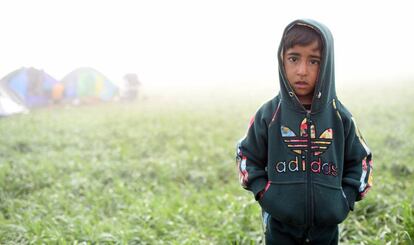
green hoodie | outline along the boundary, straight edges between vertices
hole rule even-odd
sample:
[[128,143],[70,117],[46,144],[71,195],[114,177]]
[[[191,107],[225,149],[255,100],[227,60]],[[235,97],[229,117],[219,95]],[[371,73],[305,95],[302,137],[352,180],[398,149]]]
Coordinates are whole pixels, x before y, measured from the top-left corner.
[[246,136],[238,143],[237,152],[237,162],[240,173],[240,180],[243,187],[252,192],[264,211],[268,213],[274,218],[284,223],[307,227],[325,225],[334,225],[342,222],[353,208],[355,201],[361,200],[372,185],[372,154],[360,133],[351,114],[337,98],[335,90],[334,57],[333,38],[329,30],[323,25],[312,20],[296,20],[287,26],[283,35],[294,25],[306,25],[317,31],[321,36],[324,47],[322,57],[319,76],[315,88],[311,110],[307,111],[299,101],[287,80],[282,62],[283,38],[279,47],[278,58],[279,68],[280,91],[277,96],[260,107],[251,121]]

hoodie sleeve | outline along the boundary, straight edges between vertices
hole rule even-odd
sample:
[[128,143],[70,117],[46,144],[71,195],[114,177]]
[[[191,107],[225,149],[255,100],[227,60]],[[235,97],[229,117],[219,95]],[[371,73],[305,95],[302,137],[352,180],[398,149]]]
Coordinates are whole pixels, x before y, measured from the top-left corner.
[[360,132],[353,117],[349,113],[345,125],[345,144],[344,167],[342,183],[342,186],[350,207],[353,211],[355,201],[362,200],[372,185],[373,169],[372,154]]
[[242,187],[253,192],[256,200],[258,200],[260,192],[265,189],[268,180],[266,171],[267,161],[267,124],[263,115],[263,108],[260,108],[250,122],[246,136],[237,144],[237,155],[236,157],[240,180]]

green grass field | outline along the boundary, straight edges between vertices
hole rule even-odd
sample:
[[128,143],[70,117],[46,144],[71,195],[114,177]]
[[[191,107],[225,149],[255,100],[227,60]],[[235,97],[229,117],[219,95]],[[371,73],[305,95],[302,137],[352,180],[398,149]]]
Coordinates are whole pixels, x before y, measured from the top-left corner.
[[[262,236],[260,210],[252,195],[240,187],[235,164],[235,143],[244,135],[249,119],[258,107],[275,93],[251,90],[239,93],[222,91],[201,96],[184,96],[179,100],[151,97],[134,104],[112,104],[78,107],[39,109],[29,114],[0,119],[0,244],[228,244],[258,244]],[[409,82],[376,87],[347,89],[338,96],[353,113],[374,155],[374,186],[367,198],[356,204],[355,210],[341,226],[341,244],[414,244],[414,139],[414,107],[412,101],[414,90]]]

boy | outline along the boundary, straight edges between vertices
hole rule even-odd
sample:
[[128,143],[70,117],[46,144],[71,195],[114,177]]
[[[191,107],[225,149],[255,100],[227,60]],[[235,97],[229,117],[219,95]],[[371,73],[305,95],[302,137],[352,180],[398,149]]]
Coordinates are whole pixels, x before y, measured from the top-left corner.
[[252,119],[246,137],[239,142],[237,150],[237,159],[241,183],[244,188],[253,192],[263,211],[263,221],[265,225],[265,244],[338,244],[338,224],[342,222],[354,207],[354,202],[362,199],[372,185],[372,155],[349,112],[337,99],[335,89],[333,39],[331,33],[324,25],[312,20],[296,20],[285,28],[278,52],[280,91],[277,96],[263,105]]

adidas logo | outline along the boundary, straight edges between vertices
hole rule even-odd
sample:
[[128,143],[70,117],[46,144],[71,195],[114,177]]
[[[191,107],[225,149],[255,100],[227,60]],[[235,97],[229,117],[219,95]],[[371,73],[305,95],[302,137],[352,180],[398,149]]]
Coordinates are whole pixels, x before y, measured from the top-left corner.
[[[300,131],[298,136],[289,128],[285,126],[281,125],[281,133],[284,142],[290,150],[292,150],[295,154],[300,156],[300,159],[298,156],[294,159],[289,161],[281,161],[276,164],[276,170],[278,173],[293,172],[297,172],[301,171],[305,172],[307,167],[306,160],[307,151],[310,144],[311,156],[320,156],[327,150],[332,143],[333,139],[333,130],[330,128],[326,129],[317,139],[316,136],[315,125],[311,124],[310,126],[310,130],[308,130],[308,125],[306,117],[301,123],[299,129]],[[310,170],[314,173],[321,173],[327,175],[337,176],[336,164],[324,162],[320,157],[318,159],[311,162],[310,165]],[[311,133],[309,138],[308,131]]]
[[[300,136],[296,136],[294,132],[289,128],[281,125],[281,133],[284,141],[291,150],[297,154],[301,155],[308,146],[308,128],[307,119],[305,118],[302,122],[300,126]],[[311,136],[311,149],[312,155],[317,156],[323,154],[328,148],[331,145],[333,137],[333,132],[331,128],[326,129],[317,139],[315,136],[315,127],[312,123],[310,130]]]

